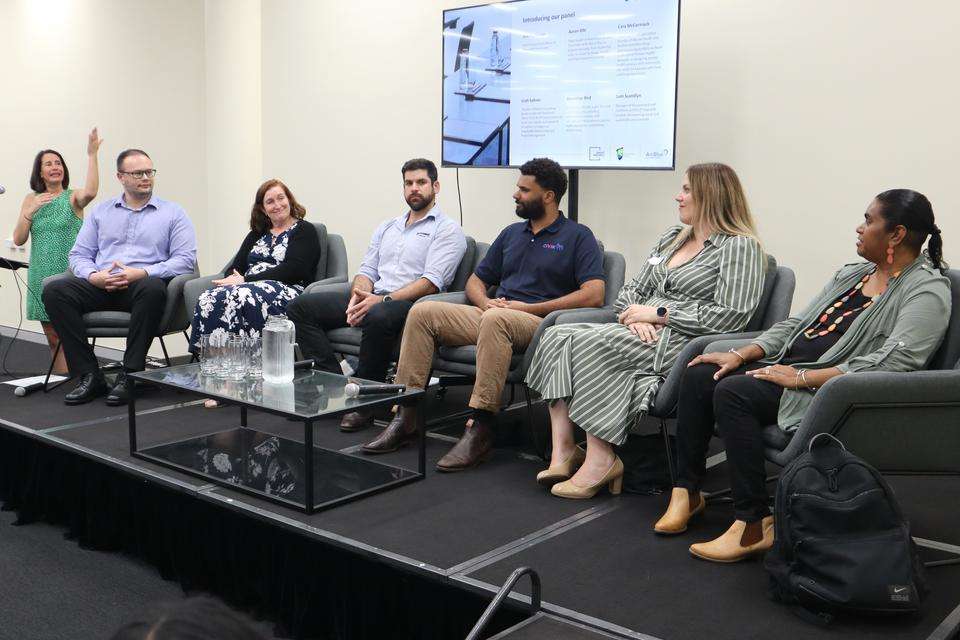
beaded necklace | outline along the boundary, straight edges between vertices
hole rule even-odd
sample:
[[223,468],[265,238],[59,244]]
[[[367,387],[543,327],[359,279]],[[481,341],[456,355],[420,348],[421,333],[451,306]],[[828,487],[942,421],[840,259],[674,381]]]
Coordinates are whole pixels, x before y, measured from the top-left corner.
[[846,318],[873,305],[878,296],[871,298],[864,304],[859,307],[849,310],[834,318],[830,317],[855,294],[860,291],[872,274],[867,274],[845,295],[837,301],[827,307],[819,318],[818,323],[812,327],[804,331],[804,336],[810,340],[824,336],[836,330],[838,325],[845,321]]

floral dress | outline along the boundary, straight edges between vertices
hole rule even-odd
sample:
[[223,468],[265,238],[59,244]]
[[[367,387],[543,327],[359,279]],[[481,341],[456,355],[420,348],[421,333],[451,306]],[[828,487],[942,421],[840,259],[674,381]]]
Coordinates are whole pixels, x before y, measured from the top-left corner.
[[[199,349],[200,335],[233,333],[254,337],[259,337],[268,316],[284,314],[288,304],[302,292],[304,287],[300,285],[289,285],[277,280],[259,280],[235,285],[219,286],[207,290],[200,295],[193,318],[190,347],[192,352]],[[279,265],[285,260],[291,232],[300,224],[299,222],[276,236],[267,231],[253,246],[247,258],[248,267],[243,275],[247,278],[262,273]]]

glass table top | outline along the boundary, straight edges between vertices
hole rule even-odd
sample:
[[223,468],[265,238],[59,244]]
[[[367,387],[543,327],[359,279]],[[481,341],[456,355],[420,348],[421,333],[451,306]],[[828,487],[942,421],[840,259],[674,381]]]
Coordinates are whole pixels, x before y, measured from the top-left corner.
[[[303,443],[249,429],[238,428],[167,444],[150,447],[138,452],[139,456],[155,460],[212,480],[271,498],[303,506],[305,499],[305,448]],[[314,506],[322,508],[369,492],[418,477],[417,472],[314,446],[313,453]]]
[[297,369],[293,382],[282,384],[269,384],[260,379],[247,378],[238,381],[200,374],[199,363],[162,368],[131,374],[135,379],[193,392],[204,397],[217,399],[303,418],[312,418],[355,410],[362,407],[414,399],[423,395],[423,390],[410,390],[400,393],[368,395],[350,398],[345,395],[344,388],[347,383],[354,382],[361,384],[382,384],[377,382],[309,369]]

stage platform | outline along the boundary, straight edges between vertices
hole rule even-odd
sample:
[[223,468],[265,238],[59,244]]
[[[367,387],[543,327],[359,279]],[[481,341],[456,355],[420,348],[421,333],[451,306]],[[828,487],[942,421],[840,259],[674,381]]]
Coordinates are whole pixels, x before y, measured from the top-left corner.
[[[126,408],[107,407],[101,400],[78,408],[61,404],[72,382],[54,391],[17,399],[8,386],[0,386],[0,499],[26,523],[43,519],[63,526],[81,545],[136,555],[189,591],[211,591],[237,607],[278,623],[278,634],[311,638],[464,638],[507,576],[520,565],[534,568],[542,578],[543,610],[554,617],[536,620],[507,636],[496,635],[527,618],[520,595],[493,620],[484,637],[536,638],[787,639],[952,639],[960,626],[960,565],[929,569],[932,591],[919,618],[875,620],[839,619],[828,629],[810,625],[766,597],[766,575],[759,561],[726,566],[696,560],[687,553],[688,544],[717,536],[732,520],[730,505],[712,505],[684,536],[659,538],[650,529],[665,507],[668,496],[606,495],[587,501],[558,500],[536,484],[533,477],[543,466],[523,439],[522,410],[506,416],[493,457],[477,469],[444,475],[432,470],[458,433],[456,424],[442,426],[429,434],[427,479],[309,516],[129,456]],[[239,410],[232,407],[210,410],[178,392],[147,389],[138,394],[138,436],[145,447],[239,425]],[[896,477],[890,479],[918,536],[960,546],[960,478]],[[320,422],[314,435],[316,445],[352,454],[376,432],[341,433],[334,422]],[[26,373],[45,370],[46,347],[17,340],[6,368]],[[302,442],[302,426],[276,417],[250,411],[250,427]],[[453,389],[440,401],[431,394],[428,418],[463,408],[465,389]],[[416,464],[414,447],[384,456],[383,461],[409,467]],[[711,470],[711,484],[719,489],[724,483],[723,465]],[[545,427],[547,411],[539,405],[535,416]],[[529,594],[529,582],[520,581],[518,591]],[[922,550],[924,559],[936,559],[936,552]]]

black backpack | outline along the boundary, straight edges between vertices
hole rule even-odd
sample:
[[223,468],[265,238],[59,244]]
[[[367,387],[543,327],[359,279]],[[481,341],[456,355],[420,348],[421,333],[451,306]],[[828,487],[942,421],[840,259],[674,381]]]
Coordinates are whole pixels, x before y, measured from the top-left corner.
[[[874,615],[916,613],[921,599],[927,592],[922,565],[919,561],[909,528],[891,488],[874,468],[846,450],[841,442],[829,434],[820,434],[811,440],[808,450],[784,468],[777,487],[775,503],[775,541],[765,560],[771,596],[775,600],[795,607],[795,613],[817,622],[829,623],[838,612]],[[830,446],[814,446],[819,440]]]

